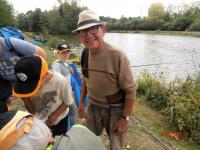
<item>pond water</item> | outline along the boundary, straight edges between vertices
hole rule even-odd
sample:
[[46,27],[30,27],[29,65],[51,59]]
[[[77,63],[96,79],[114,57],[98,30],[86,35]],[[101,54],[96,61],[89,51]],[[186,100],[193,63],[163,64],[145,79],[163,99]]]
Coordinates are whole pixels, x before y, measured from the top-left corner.
[[[164,76],[171,80],[175,78],[175,77],[184,78],[190,75],[195,75],[199,71],[200,57],[200,38],[198,37],[179,36],[169,35],[153,35],[149,34],[121,33],[106,33],[105,40],[123,49],[127,55],[131,63],[134,74],[138,77],[143,70],[145,69],[154,74],[159,75],[161,72],[164,73]],[[61,37],[68,41],[81,49],[82,46],[76,36]]]

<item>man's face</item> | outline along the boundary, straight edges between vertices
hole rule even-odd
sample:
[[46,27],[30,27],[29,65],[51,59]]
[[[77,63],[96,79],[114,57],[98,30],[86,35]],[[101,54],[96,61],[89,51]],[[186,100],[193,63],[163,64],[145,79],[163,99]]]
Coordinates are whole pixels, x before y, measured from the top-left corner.
[[81,41],[85,46],[87,48],[91,51],[90,52],[94,53],[100,48],[103,46],[103,39],[105,32],[105,26],[92,26],[92,27],[82,30],[78,31],[77,35],[78,35]]

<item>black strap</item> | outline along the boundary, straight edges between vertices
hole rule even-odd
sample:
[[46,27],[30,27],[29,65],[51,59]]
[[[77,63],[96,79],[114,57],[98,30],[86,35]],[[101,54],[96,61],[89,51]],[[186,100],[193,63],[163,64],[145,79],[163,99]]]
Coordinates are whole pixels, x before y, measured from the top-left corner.
[[88,63],[89,51],[86,47],[85,49],[83,49],[81,57],[81,64],[82,74],[87,78],[89,78],[88,67]]
[[18,110],[14,110],[6,112],[0,114],[0,130],[10,121],[11,121],[14,116],[16,115],[17,111]]
[[118,76],[112,73],[106,71],[94,69],[88,67],[89,52],[90,51],[86,48],[84,49],[83,49],[81,57],[81,64],[82,74],[87,78],[89,78],[89,72],[87,71],[92,71],[102,73],[110,74],[111,76],[112,77],[116,79],[118,78]]

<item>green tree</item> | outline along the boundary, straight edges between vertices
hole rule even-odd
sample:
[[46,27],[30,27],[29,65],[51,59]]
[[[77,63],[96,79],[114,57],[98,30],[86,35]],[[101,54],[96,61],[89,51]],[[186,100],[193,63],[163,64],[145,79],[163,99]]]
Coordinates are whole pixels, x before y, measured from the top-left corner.
[[192,23],[192,19],[191,19],[187,17],[180,17],[176,18],[173,22],[174,22],[174,26],[176,30],[180,31],[184,31],[189,28],[190,24]]
[[0,26],[10,25],[14,25],[14,19],[13,10],[14,12],[12,5],[10,4],[5,0],[0,0]]
[[37,8],[33,11],[32,18],[32,30],[30,31],[35,32],[40,32],[41,30],[41,13],[42,15],[41,9]]
[[24,31],[28,31],[29,27],[29,23],[27,17],[28,16],[23,13],[21,13],[16,16],[16,21],[18,28],[19,28]]
[[78,16],[81,11],[87,8],[85,7],[82,8],[78,6],[78,2],[75,0],[71,0],[70,2],[66,2],[66,1],[60,4],[60,6],[58,8],[59,15],[61,16],[63,21],[64,21],[64,25],[67,33],[71,33],[73,29],[77,28],[76,27],[77,22],[78,20]]
[[200,31],[200,17],[196,18],[196,19],[191,25],[189,29],[193,31]]
[[148,15],[149,17],[158,18],[160,19],[163,18],[164,14],[164,7],[162,3],[155,3],[151,4],[151,5],[148,10]]

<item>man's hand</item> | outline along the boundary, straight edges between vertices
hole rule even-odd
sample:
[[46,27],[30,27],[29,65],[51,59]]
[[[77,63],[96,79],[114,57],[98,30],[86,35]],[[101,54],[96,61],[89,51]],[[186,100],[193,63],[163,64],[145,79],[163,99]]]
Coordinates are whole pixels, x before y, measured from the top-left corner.
[[85,116],[85,107],[84,103],[80,103],[79,107],[78,108],[78,114],[80,118],[84,118]]
[[117,135],[120,135],[124,133],[125,132],[127,132],[128,128],[128,121],[122,118],[120,119],[115,123],[113,127],[113,131],[116,132]]

